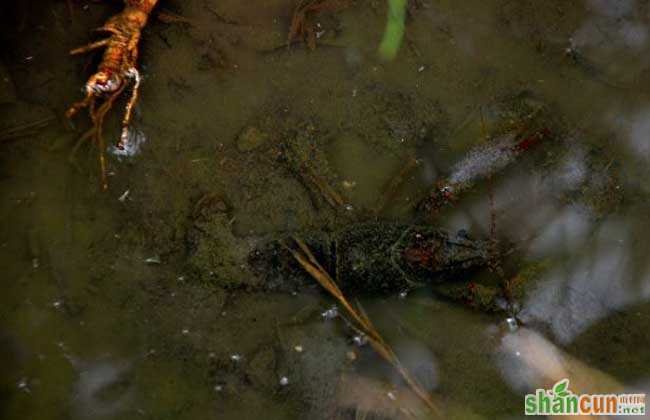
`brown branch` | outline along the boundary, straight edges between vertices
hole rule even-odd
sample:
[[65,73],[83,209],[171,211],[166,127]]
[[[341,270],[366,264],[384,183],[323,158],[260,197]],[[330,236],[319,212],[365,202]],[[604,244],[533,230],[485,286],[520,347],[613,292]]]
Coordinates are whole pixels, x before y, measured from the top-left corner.
[[356,322],[351,324],[354,329],[363,333],[372,347],[380,356],[393,365],[412,390],[425,404],[436,417],[441,417],[441,411],[432,398],[402,364],[393,350],[380,334],[362,308],[356,309],[350,304],[338,286],[328,273],[319,263],[306,244],[299,237],[293,237],[300,250],[296,250],[283,243],[282,244],[293,256],[300,265],[325,289],[333,296],[352,318]]

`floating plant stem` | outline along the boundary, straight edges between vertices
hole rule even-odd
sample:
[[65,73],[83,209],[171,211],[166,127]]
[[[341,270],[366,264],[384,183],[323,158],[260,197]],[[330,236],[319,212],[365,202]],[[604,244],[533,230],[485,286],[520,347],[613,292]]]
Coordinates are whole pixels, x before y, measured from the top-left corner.
[[379,54],[382,59],[390,61],[394,59],[401,45],[404,34],[407,0],[388,0],[388,8],[386,29],[379,47]]

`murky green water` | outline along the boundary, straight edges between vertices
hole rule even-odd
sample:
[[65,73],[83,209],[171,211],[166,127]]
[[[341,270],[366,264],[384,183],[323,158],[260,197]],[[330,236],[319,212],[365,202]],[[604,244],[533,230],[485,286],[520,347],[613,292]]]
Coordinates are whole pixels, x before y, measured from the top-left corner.
[[[396,373],[367,346],[356,347],[353,333],[341,318],[324,319],[322,315],[335,302],[309,280],[296,288],[289,273],[271,288],[248,258],[254,247],[294,233],[331,232],[374,220],[419,223],[412,208],[438,180],[473,171],[489,154],[462,161],[469,151],[488,143],[486,130],[519,122],[502,120],[508,98],[525,96],[552,115],[553,142],[529,149],[510,166],[477,183],[456,203],[426,222],[454,230],[465,229],[475,238],[498,237],[503,246],[503,278],[521,280],[523,293],[510,311],[486,312],[428,289],[358,296],[369,317],[439,405],[445,418],[523,418],[523,394],[568,375],[576,392],[606,392],[649,388],[650,267],[648,263],[648,165],[650,160],[649,15],[647,1],[411,1],[405,41],[395,62],[381,62],[375,53],[385,25],[385,2],[356,0],[345,11],[317,16],[319,45],[313,52],[300,43],[285,49],[294,1],[160,1],[157,10],[179,14],[191,23],[166,23],[153,18],[143,33],[140,60],[144,81],[133,127],[146,138],[139,153],[127,158],[109,155],[109,191],[99,191],[97,149],[84,144],[71,161],[70,152],[88,123],[82,113],[71,130],[62,116],[97,63],[98,56],[68,57],[68,51],[91,41],[92,30],[122,8],[119,2],[74,1],[72,18],[65,1],[36,1],[0,6],[2,29],[0,116],[1,260],[3,283],[0,317],[0,414],[6,419],[400,418],[427,414]],[[381,213],[373,212],[386,185],[411,158],[420,162]],[[17,138],[7,139],[7,128],[44,118],[47,123]],[[105,138],[117,139],[123,103],[117,105],[106,123]],[[341,196],[343,205],[330,206],[323,184]],[[508,331],[506,318],[515,316],[519,330]],[[495,277],[486,270],[466,276]]]

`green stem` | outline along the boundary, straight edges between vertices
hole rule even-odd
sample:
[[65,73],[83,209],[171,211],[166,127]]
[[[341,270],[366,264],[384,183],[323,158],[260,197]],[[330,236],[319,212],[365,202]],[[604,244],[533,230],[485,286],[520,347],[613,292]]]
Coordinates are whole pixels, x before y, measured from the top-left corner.
[[407,0],[388,0],[388,12],[386,28],[381,42],[379,48],[379,53],[380,57],[386,60],[393,60],[397,54],[402,42],[403,34],[404,36]]

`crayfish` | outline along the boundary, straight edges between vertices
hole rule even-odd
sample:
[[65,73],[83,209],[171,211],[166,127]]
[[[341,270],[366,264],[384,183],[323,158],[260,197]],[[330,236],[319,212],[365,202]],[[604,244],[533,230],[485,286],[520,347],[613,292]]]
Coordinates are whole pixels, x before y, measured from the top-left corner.
[[138,98],[138,93],[141,80],[137,66],[138,48],[141,32],[158,0],[125,0],[126,5],[122,12],[112,17],[101,27],[96,31],[108,33],[109,37],[70,51],[71,55],[81,54],[101,48],[105,48],[103,56],[96,73],[89,78],[85,85],[85,98],[71,106],[66,112],[66,117],[71,118],[83,108],[87,108],[93,125],[80,139],[80,143],[87,139],[91,139],[98,145],[102,188],[107,189],[105,146],[102,134],[102,128],[105,115],[110,109],[115,101],[132,82],[132,91],[122,121],[122,130],[120,138],[117,144],[117,148],[122,150],[128,145],[129,127],[134,106]]
[[[249,255],[248,263],[269,290],[294,291],[314,279],[320,283],[331,275],[337,285],[337,293],[354,294],[400,294],[425,285],[440,296],[489,312],[514,312],[518,300],[524,295],[520,280],[509,280],[501,260],[516,251],[512,245],[500,243],[495,234],[495,217],[491,214],[490,237],[482,239],[474,238],[463,229],[455,233],[434,226],[432,222],[466,193],[476,188],[482,180],[488,180],[515,163],[528,151],[543,144],[551,148],[550,142],[567,132],[562,119],[555,116],[551,108],[527,92],[505,97],[494,104],[481,109],[481,132],[486,125],[484,139],[469,150],[467,155],[449,168],[446,174],[408,208],[413,218],[411,223],[383,220],[381,213],[396,195],[418,165],[418,160],[412,157],[389,183],[379,202],[371,212],[359,212],[356,219],[344,220],[342,226],[334,229],[309,230],[276,237],[264,238]],[[326,177],[318,174],[318,168],[327,173],[327,161],[310,168],[310,173],[295,171],[300,177],[307,180],[307,186],[322,194],[334,209],[347,208],[331,200]],[[302,163],[289,152],[285,155],[294,166]],[[309,132],[312,137],[319,131],[313,127]],[[484,109],[489,119],[482,119]],[[301,134],[294,134],[296,138],[302,139]],[[319,175],[320,183],[313,181]]]

